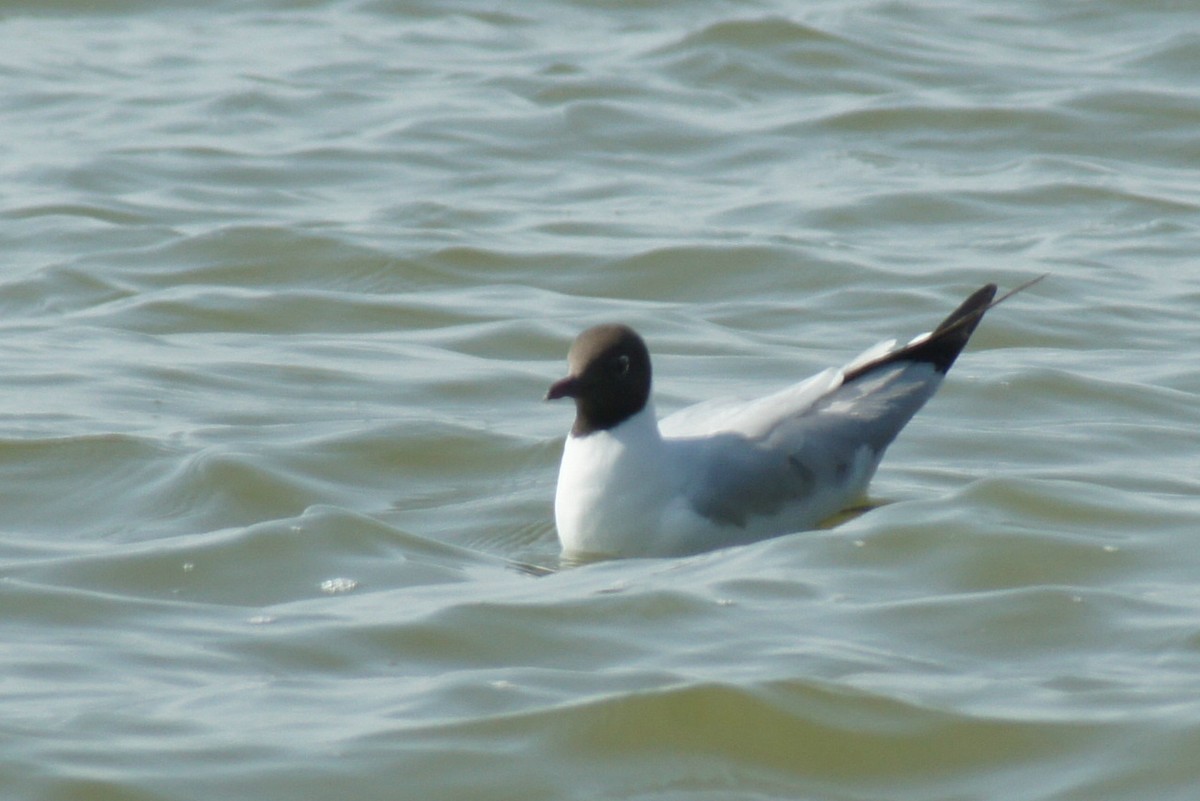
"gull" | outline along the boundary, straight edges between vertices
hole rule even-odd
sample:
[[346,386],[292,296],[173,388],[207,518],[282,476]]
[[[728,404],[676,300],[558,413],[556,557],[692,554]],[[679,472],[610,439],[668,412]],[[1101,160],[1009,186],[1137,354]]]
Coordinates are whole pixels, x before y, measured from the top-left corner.
[[602,324],[579,333],[568,353],[568,375],[550,386],[545,399],[573,398],[577,415],[565,442],[555,497],[555,524],[565,557],[665,557],[692,554],[813,528],[861,499],[885,452],[898,433],[936,391],[988,309],[1042,279],[1027,282],[997,299],[994,283],[979,288],[933,330],[899,347],[893,339],[870,348],[841,368],[830,368],[774,393],[749,401],[699,403],[658,420],[651,395],[651,359],[643,337],[625,324]]

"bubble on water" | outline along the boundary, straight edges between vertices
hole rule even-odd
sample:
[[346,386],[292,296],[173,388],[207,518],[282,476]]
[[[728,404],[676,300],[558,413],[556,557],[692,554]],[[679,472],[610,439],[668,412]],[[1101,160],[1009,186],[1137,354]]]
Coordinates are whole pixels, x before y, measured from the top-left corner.
[[332,595],[352,591],[358,587],[358,582],[353,579],[343,577],[339,577],[322,581],[319,586],[321,592]]

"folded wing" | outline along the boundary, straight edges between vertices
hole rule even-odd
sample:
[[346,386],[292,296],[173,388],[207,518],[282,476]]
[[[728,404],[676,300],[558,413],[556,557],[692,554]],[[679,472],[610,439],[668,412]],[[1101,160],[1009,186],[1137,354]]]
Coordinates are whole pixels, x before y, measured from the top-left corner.
[[839,370],[828,370],[771,396],[739,405],[706,404],[686,409],[661,421],[663,436],[672,437],[682,462],[694,465],[686,492],[696,512],[715,523],[750,528],[756,518],[788,518],[797,529],[810,526],[842,509],[863,492],[889,444],[935,391],[993,300],[997,287],[989,284],[976,292],[931,332],[898,349],[882,351],[877,346]]

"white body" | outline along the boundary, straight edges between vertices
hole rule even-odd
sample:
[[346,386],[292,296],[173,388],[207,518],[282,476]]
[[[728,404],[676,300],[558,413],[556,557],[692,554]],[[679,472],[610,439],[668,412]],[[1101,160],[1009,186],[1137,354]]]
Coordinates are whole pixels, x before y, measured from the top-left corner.
[[943,375],[928,364],[908,362],[890,364],[844,384],[843,374],[884,354],[895,344],[890,342],[871,349],[842,370],[830,369],[777,393],[746,403],[699,403],[657,422],[652,403],[614,428],[566,438],[554,507],[558,533],[565,553],[616,556],[665,556],[686,554],[811,528],[858,500],[864,492],[888,444],[938,387]]

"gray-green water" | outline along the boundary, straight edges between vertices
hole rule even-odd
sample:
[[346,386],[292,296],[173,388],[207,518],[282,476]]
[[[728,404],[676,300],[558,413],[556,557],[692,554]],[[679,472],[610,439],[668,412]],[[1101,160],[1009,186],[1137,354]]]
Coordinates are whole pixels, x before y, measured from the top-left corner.
[[[399,799],[1191,800],[1200,792],[1200,327],[1200,7],[1168,2],[492,2],[83,3],[67,0],[0,5],[0,797],[100,801]],[[580,327],[616,318],[640,328],[656,353],[660,412],[715,395],[763,392],[845,359],[879,339],[922,332],[980,283],[1012,285],[1046,271],[1051,277],[990,315],[940,393],[894,445],[873,486],[878,508],[837,527],[691,558],[558,567],[550,504],[568,409],[539,401]]]

